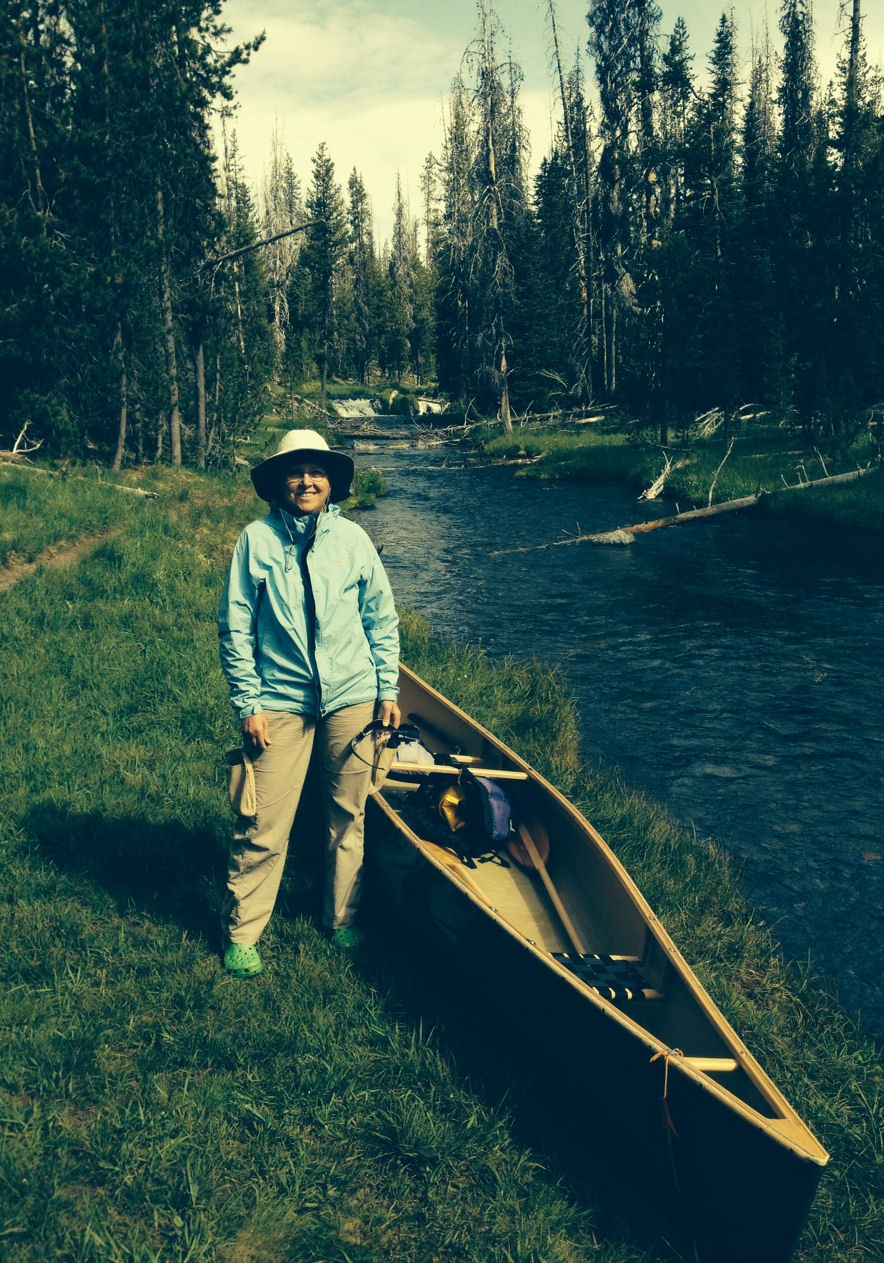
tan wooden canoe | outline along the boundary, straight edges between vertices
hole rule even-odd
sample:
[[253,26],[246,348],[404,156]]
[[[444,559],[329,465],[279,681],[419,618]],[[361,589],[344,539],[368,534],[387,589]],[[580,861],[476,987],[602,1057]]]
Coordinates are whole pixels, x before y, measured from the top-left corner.
[[[417,721],[425,744],[438,754],[471,756],[485,768],[522,774],[502,780],[522,823],[522,840],[541,849],[548,834],[548,859],[529,870],[510,860],[465,862],[422,825],[415,792],[394,769],[370,808],[366,850],[372,874],[414,927],[431,932],[488,991],[489,998],[522,1017],[562,1051],[560,1065],[576,1069],[574,1106],[608,1123],[637,1155],[636,1186],[655,1180],[657,1189],[668,1186],[686,1215],[698,1254],[712,1263],[784,1263],[793,1252],[828,1155],[716,1007],[630,877],[594,827],[545,779],[469,716],[403,666],[400,679],[402,712]],[[593,1126],[593,1144],[599,1144],[605,1128]]]

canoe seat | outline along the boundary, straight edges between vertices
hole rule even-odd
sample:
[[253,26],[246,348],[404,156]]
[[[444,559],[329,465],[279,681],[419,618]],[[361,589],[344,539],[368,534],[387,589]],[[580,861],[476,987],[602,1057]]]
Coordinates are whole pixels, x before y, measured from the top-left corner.
[[553,957],[572,972],[585,984],[604,998],[614,1002],[636,1001],[662,999],[662,993],[650,988],[633,960],[626,960],[609,955],[585,954],[579,956],[575,953],[553,952]]

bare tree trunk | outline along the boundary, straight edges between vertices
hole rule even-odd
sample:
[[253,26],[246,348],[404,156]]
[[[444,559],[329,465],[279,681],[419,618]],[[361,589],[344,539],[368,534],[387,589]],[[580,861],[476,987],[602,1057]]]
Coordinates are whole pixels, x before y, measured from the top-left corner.
[[128,425],[128,379],[126,366],[122,327],[118,325],[115,343],[115,347],[120,363],[120,414],[117,447],[111,469],[115,472],[120,470],[126,442]]
[[505,344],[501,343],[500,372],[502,383],[500,413],[505,432],[510,435],[513,431],[508,382],[508,368],[506,355]]
[[169,415],[171,458],[173,466],[180,467],[182,463],[180,394],[171,291],[171,277],[165,243],[165,228],[164,199],[161,180],[157,178],[157,233],[161,258],[161,298],[169,393],[170,410]]
[[33,167],[34,189],[35,197],[33,207],[41,221],[44,234],[47,228],[47,218],[48,200],[43,183],[35,125],[28,87],[29,75],[25,52],[25,40],[23,32],[19,28],[19,33],[22,50],[20,57],[20,65],[22,89],[22,100],[27,124],[28,136]]
[[208,433],[206,449],[207,456],[213,451],[217,436],[220,431],[221,401],[221,355],[217,352],[215,366],[215,382],[213,396],[213,415],[211,428]]
[[207,451],[207,418],[206,395],[205,364],[204,347],[201,339],[195,350],[195,371],[197,403],[198,435],[198,468],[206,469]]

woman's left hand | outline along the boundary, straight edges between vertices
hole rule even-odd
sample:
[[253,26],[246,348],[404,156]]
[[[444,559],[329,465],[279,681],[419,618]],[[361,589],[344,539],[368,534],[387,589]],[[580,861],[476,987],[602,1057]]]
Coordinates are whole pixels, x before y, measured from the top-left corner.
[[393,701],[379,701],[377,708],[377,718],[385,727],[398,728],[401,721],[401,714],[400,709],[397,703]]

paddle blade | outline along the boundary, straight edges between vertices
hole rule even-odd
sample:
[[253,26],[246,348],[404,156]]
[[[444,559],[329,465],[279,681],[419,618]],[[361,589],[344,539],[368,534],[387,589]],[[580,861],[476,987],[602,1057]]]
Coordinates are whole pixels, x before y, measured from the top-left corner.
[[[520,826],[520,833],[524,830],[529,831],[536,851],[541,861],[545,865],[549,859],[550,843],[548,832],[540,821],[533,819],[528,822],[523,820]],[[537,868],[521,836],[514,836],[507,844],[509,854],[519,866],[529,871],[533,871]]]

